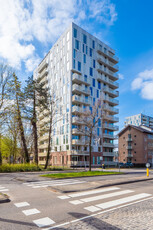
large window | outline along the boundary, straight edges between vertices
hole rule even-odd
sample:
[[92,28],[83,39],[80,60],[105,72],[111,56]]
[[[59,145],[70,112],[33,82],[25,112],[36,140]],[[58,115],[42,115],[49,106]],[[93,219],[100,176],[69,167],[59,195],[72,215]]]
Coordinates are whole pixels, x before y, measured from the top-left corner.
[[78,71],[81,71],[81,62],[78,61]]
[[92,57],[92,49],[90,47],[90,57]]
[[83,36],[83,43],[87,44],[87,37],[84,33]]
[[79,41],[77,40],[75,40],[75,48],[79,50]]
[[84,53],[83,58],[84,63],[86,63],[86,55]]
[[93,76],[93,68],[90,67],[89,72],[90,72],[90,76]]
[[77,38],[77,29],[74,28],[73,33],[74,37]]
[[93,77],[92,82],[93,87],[95,87],[95,79]]

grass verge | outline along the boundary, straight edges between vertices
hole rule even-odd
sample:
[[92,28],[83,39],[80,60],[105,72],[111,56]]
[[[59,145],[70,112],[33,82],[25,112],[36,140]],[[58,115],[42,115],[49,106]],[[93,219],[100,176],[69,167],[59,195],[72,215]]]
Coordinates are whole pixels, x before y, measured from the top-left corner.
[[108,172],[102,171],[88,171],[86,172],[82,172],[66,173],[62,173],[50,174],[40,175],[43,177],[57,178],[58,179],[65,178],[80,177],[94,176],[107,175],[111,175],[124,174],[120,172],[110,172],[106,171]]

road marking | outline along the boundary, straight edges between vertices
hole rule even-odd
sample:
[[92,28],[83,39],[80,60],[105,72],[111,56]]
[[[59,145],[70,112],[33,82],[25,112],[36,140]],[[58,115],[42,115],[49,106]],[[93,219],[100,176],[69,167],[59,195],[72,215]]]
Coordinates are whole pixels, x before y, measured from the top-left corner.
[[69,203],[76,205],[80,204],[84,203],[83,202],[79,200],[74,200],[76,201],[70,201]]
[[32,221],[39,227],[44,227],[55,223],[53,220],[47,217],[39,219]]
[[14,203],[14,205],[17,207],[22,207],[29,206],[31,205],[27,202],[22,202],[18,203]]
[[108,198],[117,196],[126,194],[134,192],[135,191],[129,190],[125,190],[117,192],[101,195],[93,197],[86,198],[82,199],[80,199],[80,201],[85,202],[90,202],[99,200]]
[[135,204],[145,201],[152,199],[153,199],[153,197],[151,197],[141,200],[137,201],[127,204],[117,207],[107,210],[102,211],[95,214],[92,214],[78,219],[70,221],[71,222],[66,222],[62,224],[47,228],[41,229],[44,230],[49,230],[58,228],[58,227],[67,225],[72,223],[81,221],[82,220],[91,218],[102,214],[116,210],[122,208]]
[[82,181],[80,182],[72,182],[66,183],[62,183],[58,184],[60,183],[56,184],[50,184],[46,185],[34,186],[31,188],[38,188],[43,187],[56,186],[67,185],[71,185],[76,184],[85,183]]
[[66,196],[58,196],[58,198],[64,200],[65,199],[69,199],[71,197],[64,195]]
[[[89,191],[79,192],[74,194],[70,194],[67,196],[60,196],[57,198],[63,199],[67,199],[71,197],[72,198],[82,196],[90,195],[100,193],[111,191],[115,190],[119,190],[121,188],[116,187],[113,187],[109,188],[97,189]],[[63,198],[64,197],[66,198]]]
[[0,192],[5,192],[10,190],[8,189],[1,189],[0,187]]
[[134,201],[140,199],[145,198],[149,196],[151,196],[151,194],[143,193],[137,195],[126,197],[127,198],[122,198],[117,200],[111,201],[104,203],[102,203],[95,206],[103,209],[104,209],[112,207],[126,203]]
[[94,206],[90,206],[85,208],[83,208],[91,212],[95,212],[101,210],[100,208]]
[[29,209],[27,210],[23,210],[22,212],[27,216],[37,214],[41,212],[37,209]]

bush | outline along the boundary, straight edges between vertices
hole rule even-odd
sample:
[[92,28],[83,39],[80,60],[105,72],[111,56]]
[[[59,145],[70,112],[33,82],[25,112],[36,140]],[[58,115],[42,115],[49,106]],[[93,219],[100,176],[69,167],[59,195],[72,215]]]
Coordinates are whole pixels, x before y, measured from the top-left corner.
[[14,164],[8,165],[10,164],[5,164],[1,166],[0,167],[0,173],[7,172],[26,172],[30,171],[28,172],[37,171],[41,171],[42,169],[41,167],[34,164]]

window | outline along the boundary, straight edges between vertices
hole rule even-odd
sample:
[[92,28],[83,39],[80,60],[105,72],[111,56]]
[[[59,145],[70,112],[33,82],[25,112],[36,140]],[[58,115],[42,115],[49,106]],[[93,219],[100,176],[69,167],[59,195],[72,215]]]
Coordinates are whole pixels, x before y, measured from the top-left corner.
[[76,50],[74,48],[73,53],[73,58],[76,58]]
[[73,33],[74,37],[77,38],[77,29],[74,28]]
[[84,54],[85,51],[85,45],[83,43],[82,50]]
[[97,98],[99,98],[99,90],[97,90]]
[[88,54],[88,46],[86,46],[86,54]]
[[78,61],[78,71],[81,71],[81,62]]
[[95,98],[93,98],[93,107],[95,104]]
[[92,49],[90,47],[90,57],[92,57]]
[[90,72],[90,76],[93,76],[93,68],[90,67],[90,71],[88,72]]
[[73,59],[73,67],[75,70],[75,59]]
[[66,135],[66,143],[68,143],[68,135]]
[[95,157],[93,155],[93,164],[95,164]]
[[101,83],[102,82],[98,81],[98,89],[101,89]]
[[93,68],[95,68],[95,60],[93,60]]
[[63,135],[63,144],[65,144],[65,135]]
[[95,87],[95,79],[93,77],[92,82],[93,87]]
[[75,40],[75,48],[79,50],[79,41],[77,40]]
[[92,87],[90,87],[91,95],[92,97],[93,95],[93,91]]
[[84,53],[83,58],[85,64],[86,62],[86,55]]
[[95,41],[93,39],[92,44],[92,48],[95,49]]
[[87,37],[84,33],[83,36],[83,43],[87,44]]
[[86,83],[87,81],[87,75],[84,75],[84,79]]

